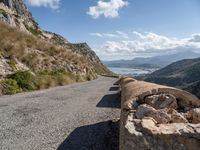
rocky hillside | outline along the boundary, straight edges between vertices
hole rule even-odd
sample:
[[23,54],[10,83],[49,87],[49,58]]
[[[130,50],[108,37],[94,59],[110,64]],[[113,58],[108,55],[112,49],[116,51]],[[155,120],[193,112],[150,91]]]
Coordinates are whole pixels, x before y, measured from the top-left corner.
[[200,97],[200,58],[195,58],[197,59],[189,59],[183,60],[173,63],[162,69],[158,70],[151,74],[146,76],[145,79],[147,81],[154,82],[160,84],[161,84],[178,87],[186,90]]
[[35,20],[32,15],[28,10],[26,6],[23,1],[24,0],[0,0],[0,20],[8,24],[13,27],[16,27],[22,31],[32,34],[35,36],[39,37],[42,39],[44,39],[56,45],[62,46],[64,48],[72,48],[72,52],[73,50],[74,52],[85,56],[85,55],[90,56],[88,57],[96,62],[100,62],[99,58],[96,56],[95,52],[91,50],[89,46],[85,43],[73,44],[71,43],[63,37],[55,33],[50,32],[48,31],[44,31],[40,28],[38,24]]
[[[62,85],[74,82],[89,80],[95,79],[99,73],[99,75],[105,75],[112,74],[101,62],[100,60],[93,50],[85,43],[73,44],[61,36],[55,33],[44,31],[40,28],[38,24],[34,19],[24,3],[23,0],[0,0],[0,48],[0,74],[1,80],[0,89],[0,93],[10,94],[30,90],[45,88],[58,85]],[[29,85],[25,85],[30,81],[31,81]]]

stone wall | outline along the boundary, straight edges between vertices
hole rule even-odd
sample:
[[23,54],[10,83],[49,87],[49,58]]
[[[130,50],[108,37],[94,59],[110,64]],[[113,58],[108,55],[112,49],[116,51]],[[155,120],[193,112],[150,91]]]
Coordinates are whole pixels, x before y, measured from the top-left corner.
[[184,91],[174,88],[145,82],[126,77],[125,77],[120,80],[121,92],[121,114],[120,121],[121,119],[120,132],[120,150],[144,150],[148,149],[157,150],[195,150],[200,149],[200,100],[196,97],[188,92]]

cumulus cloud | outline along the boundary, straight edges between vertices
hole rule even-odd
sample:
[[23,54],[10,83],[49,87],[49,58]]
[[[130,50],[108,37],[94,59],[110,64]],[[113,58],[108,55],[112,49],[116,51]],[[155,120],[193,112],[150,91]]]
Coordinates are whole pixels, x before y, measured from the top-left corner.
[[128,34],[125,33],[121,31],[116,31],[117,35],[118,33],[120,37],[121,35],[122,38],[129,39],[129,38]]
[[180,39],[172,37],[172,38],[156,34],[151,32],[145,33],[133,32],[136,37],[128,40],[116,41],[106,41],[100,49],[101,49],[101,53],[113,55],[139,55],[144,54],[144,55],[148,54],[150,57],[152,53],[153,54],[167,53],[179,51],[188,50],[194,50],[200,52],[200,34],[195,34],[187,38],[184,38]]
[[97,18],[98,18],[102,15],[106,18],[115,18],[119,16],[119,9],[120,9],[128,5],[128,2],[123,0],[111,0],[108,2],[102,1],[104,0],[99,0],[97,4],[97,6],[92,6],[90,7],[88,12],[86,13],[96,19]]
[[117,38],[120,37],[116,34],[108,33],[90,33],[90,35],[99,37],[104,38]]
[[37,7],[48,7],[54,9],[58,9],[60,4],[60,1],[62,0],[26,0],[29,5]]
[[104,36],[100,33],[89,33],[89,35],[100,37],[102,37]]
[[102,38],[120,38],[129,39],[129,38],[128,34],[125,33],[121,31],[117,31],[114,33],[89,33],[89,35],[94,36],[96,36]]

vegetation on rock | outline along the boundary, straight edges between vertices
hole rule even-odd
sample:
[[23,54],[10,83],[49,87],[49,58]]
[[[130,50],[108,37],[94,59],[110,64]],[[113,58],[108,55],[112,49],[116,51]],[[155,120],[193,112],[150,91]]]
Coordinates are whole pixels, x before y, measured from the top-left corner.
[[[9,71],[6,76],[3,76],[3,81],[1,81],[1,88],[2,94],[13,94],[24,91],[28,91],[48,88],[59,85],[64,85],[83,81],[96,79],[98,74],[106,75],[112,74],[104,65],[97,61],[94,61],[86,56],[78,54],[73,51],[69,48],[65,48],[59,45],[55,45],[40,38],[37,38],[29,34],[22,32],[15,28],[10,27],[4,23],[0,23],[0,51],[1,55],[0,59],[5,60],[10,68]],[[24,69],[24,67],[28,69]],[[12,72],[10,75],[10,71]]]

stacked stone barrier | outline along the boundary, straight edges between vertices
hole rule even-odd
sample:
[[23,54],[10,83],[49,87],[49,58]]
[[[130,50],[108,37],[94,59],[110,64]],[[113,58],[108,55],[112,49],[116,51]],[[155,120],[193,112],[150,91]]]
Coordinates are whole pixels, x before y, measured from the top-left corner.
[[119,82],[121,89],[121,105],[120,128],[120,150],[200,150],[200,100],[195,96],[185,91],[178,89],[174,88],[136,80],[132,78],[126,77],[122,77]]

